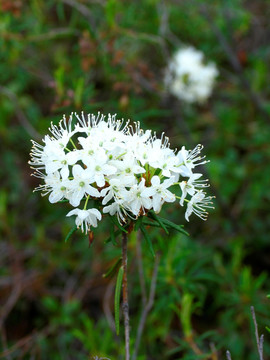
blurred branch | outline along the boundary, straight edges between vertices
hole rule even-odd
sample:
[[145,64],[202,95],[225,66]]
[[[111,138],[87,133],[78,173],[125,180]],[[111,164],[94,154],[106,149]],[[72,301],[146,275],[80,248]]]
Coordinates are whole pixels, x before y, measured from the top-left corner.
[[161,1],[157,3],[157,7],[159,18],[160,16],[160,21],[159,32],[162,37],[166,37],[167,32],[168,34],[169,26],[169,15],[167,6],[165,1]]
[[158,268],[160,260],[160,256],[156,253],[154,268],[151,281],[150,292],[148,301],[146,305],[147,306],[144,306],[137,331],[135,345],[134,351],[132,356],[132,360],[136,360],[141,340],[142,335],[147,317],[154,303],[154,301],[156,286],[158,270]]
[[18,99],[15,93],[14,93],[5,87],[4,87],[0,85],[0,93],[1,93],[7,96],[13,104],[15,113],[19,121],[27,133],[33,138],[37,139],[41,139],[41,137],[39,133],[35,130],[33,126],[32,126],[22,110],[19,104]]
[[74,291],[77,287],[78,282],[78,278],[75,276],[71,276],[67,278],[65,282],[65,286],[63,290],[62,291],[62,296],[61,294],[62,299],[62,303],[64,304],[70,300],[73,296]]
[[140,74],[138,73],[134,73],[132,76],[135,81],[145,90],[151,93],[155,92],[156,90],[156,88],[152,85],[153,84],[149,81],[144,77]]
[[[183,46],[183,44],[179,39],[171,30],[169,24],[169,14],[168,7],[166,1],[165,2],[164,0],[157,3],[157,10],[159,17],[160,21],[159,32],[161,37],[165,39],[166,39],[173,44],[175,48],[179,48],[179,47]],[[167,62],[169,57],[170,56],[168,48],[166,47],[166,43],[164,42],[165,43],[163,47],[165,56],[166,56]]]
[[92,4],[96,4],[104,6],[105,4],[106,6],[106,0],[85,0],[85,2]]
[[62,2],[74,8],[84,16],[89,22],[92,28],[94,29],[96,25],[96,22],[93,17],[91,12],[88,7],[74,0],[60,0],[60,2]]
[[[4,351],[8,351],[8,347],[7,342],[6,332],[4,326],[2,326],[0,327],[1,337],[3,349]],[[7,360],[12,360],[12,358],[8,352],[6,356],[5,356]]]
[[[261,335],[259,338],[258,327],[255,312],[254,308],[255,307],[251,306],[251,312],[254,325],[255,329],[255,333],[257,348],[260,360],[263,360],[263,347],[264,335]],[[227,360],[232,360],[230,352],[227,349],[226,354]]]
[[214,343],[210,343],[211,355],[211,360],[218,360],[218,353]]
[[5,304],[1,307],[0,318],[0,327],[1,329],[5,320],[16,303],[21,294],[22,287],[21,286],[22,281],[22,277],[19,273],[18,276],[14,277],[14,285],[10,295],[7,300]]
[[143,269],[142,255],[141,244],[141,233],[139,229],[137,232],[136,250],[138,269],[139,275],[139,279],[142,296],[142,299],[143,307],[146,306],[147,300],[146,292],[145,279]]
[[28,344],[34,342],[38,336],[42,335],[45,336],[49,334],[51,330],[50,327],[47,327],[43,329],[44,330],[38,332],[38,333],[35,331],[31,334],[21,339],[11,347],[10,348],[5,350],[1,353],[0,354],[0,358],[2,358],[7,357],[18,349],[22,347],[24,347]]
[[30,42],[35,42],[47,40],[51,40],[55,38],[66,36],[73,35],[79,36],[81,32],[75,29],[67,28],[57,28],[45,33],[43,33],[36,35],[26,36],[21,34],[9,32],[2,31],[1,33],[1,37],[5,40],[10,40]]
[[[165,38],[171,34],[171,32],[169,26],[169,14],[167,6],[165,1],[161,1],[157,3],[157,12],[159,16],[160,22],[159,29],[159,33],[162,38],[167,39]],[[164,56],[167,63],[169,60],[170,54],[166,41],[163,41],[162,46],[161,44],[163,51],[161,52],[165,55]]]
[[244,75],[242,67],[238,59],[226,38],[220,30],[216,25],[206,5],[201,5],[201,11],[202,15],[206,18],[212,30],[224,51],[235,72],[238,73],[242,87],[245,90],[255,107],[268,122],[270,117],[263,105],[262,100],[258,94],[253,91],[249,82]]
[[258,351],[260,360],[263,360],[263,347],[264,335],[260,335],[262,336],[260,338],[258,332],[258,327],[256,319],[255,311],[253,306],[251,306],[251,310],[253,321],[255,328],[255,334],[257,346]]
[[111,330],[115,332],[115,324],[110,305],[110,300],[112,297],[115,284],[114,278],[112,281],[110,281],[106,289],[103,300],[103,310],[105,314],[107,321],[111,329]]
[[194,353],[195,354],[201,357],[202,359],[203,357],[203,353],[202,351],[195,342],[193,336],[191,335],[192,336],[185,337],[185,340],[188,344]]
[[86,278],[82,284],[78,289],[77,288],[75,294],[74,292],[74,297],[79,300],[82,301],[91,287],[93,286],[93,279]]
[[52,39],[64,36],[74,35],[79,36],[81,32],[75,29],[67,28],[58,28],[56,29],[52,29],[51,31],[37,35],[33,35],[25,38],[26,41],[30,41],[34,42],[37,41],[52,40]]
[[133,38],[134,38],[137,40],[142,40],[151,42],[161,44],[164,42],[163,38],[157,35],[147,33],[143,32],[139,32],[132,29],[130,29],[116,26],[115,29],[116,33],[127,36]]

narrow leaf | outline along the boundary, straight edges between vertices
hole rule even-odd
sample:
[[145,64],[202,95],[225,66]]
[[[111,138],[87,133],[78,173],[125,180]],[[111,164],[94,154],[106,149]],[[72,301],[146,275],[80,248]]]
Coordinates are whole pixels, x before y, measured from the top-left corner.
[[162,218],[162,222],[167,226],[171,228],[176,230],[177,231],[186,235],[189,236],[189,233],[187,232],[183,229],[183,225],[178,225],[164,218]]
[[166,233],[166,234],[170,234],[169,233],[161,217],[157,216],[155,212],[154,211],[150,211],[149,214],[152,218],[158,222],[160,226]]
[[108,238],[103,242],[106,244],[110,242],[113,242],[114,245],[116,245],[116,240],[117,236],[119,236],[120,235],[122,231],[120,230],[118,230],[114,232],[112,237],[112,233],[109,237],[110,238]]
[[120,225],[118,221],[114,216],[110,216],[111,221],[122,231],[126,233],[128,233],[128,232],[124,227]]
[[118,273],[115,291],[115,322],[116,334],[119,335],[120,323],[119,319],[120,309],[120,299],[123,276],[123,272],[124,272],[123,266],[121,266]]
[[149,247],[149,249],[153,257],[155,257],[155,253],[153,247],[152,242],[143,224],[142,223],[140,228],[144,237],[146,240]]
[[160,226],[158,222],[153,220],[150,220],[146,218],[144,218],[143,221],[143,225],[148,226],[156,227],[160,228]]
[[76,224],[69,232],[66,237],[64,241],[66,242],[64,243],[66,243],[77,229],[77,228]]
[[135,223],[134,231],[135,230],[136,231],[140,228],[144,218],[143,216],[140,216]]
[[122,260],[122,257],[120,257],[112,267],[104,274],[103,275],[104,278],[111,277],[114,275],[118,268]]
[[111,224],[110,233],[111,240],[114,245],[115,245],[116,241],[115,243],[116,238],[115,240],[114,226],[115,225]]

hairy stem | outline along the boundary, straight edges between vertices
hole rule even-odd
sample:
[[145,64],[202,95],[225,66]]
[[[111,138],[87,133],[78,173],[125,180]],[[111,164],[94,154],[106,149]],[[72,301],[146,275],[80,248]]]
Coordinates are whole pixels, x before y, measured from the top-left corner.
[[127,269],[127,234],[123,232],[122,243],[122,262],[124,271],[123,276],[123,302],[122,306],[124,318],[125,338],[125,360],[130,360],[130,352],[129,348],[130,348],[129,342],[130,344],[129,325],[129,313],[128,294],[128,290]]

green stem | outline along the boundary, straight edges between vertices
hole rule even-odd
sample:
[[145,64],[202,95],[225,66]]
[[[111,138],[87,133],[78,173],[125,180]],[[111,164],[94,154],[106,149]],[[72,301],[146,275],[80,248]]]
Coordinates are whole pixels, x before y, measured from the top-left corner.
[[[187,199],[184,199],[184,201],[188,203],[189,202],[191,201]],[[181,197],[175,195],[175,196],[177,199],[181,199]]]
[[126,154],[128,153],[126,152],[125,152],[121,154],[114,159],[117,160]]
[[84,207],[83,211],[84,209],[85,211],[88,203],[88,201],[90,197],[90,195],[88,195],[85,202]]
[[72,139],[70,137],[70,141],[74,148],[74,149],[78,149],[77,148]]

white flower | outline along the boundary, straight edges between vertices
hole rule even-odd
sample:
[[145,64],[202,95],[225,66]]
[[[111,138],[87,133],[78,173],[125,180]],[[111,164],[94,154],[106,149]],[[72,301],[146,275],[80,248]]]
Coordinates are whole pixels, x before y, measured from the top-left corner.
[[99,191],[97,189],[90,185],[90,184],[94,182],[94,174],[87,169],[83,169],[81,166],[76,164],[77,165],[74,165],[72,170],[73,176],[73,180],[70,181],[70,193],[69,200],[71,205],[75,207],[79,205],[81,200],[84,196],[86,194],[90,195],[94,197],[99,197],[100,195]]
[[76,163],[77,159],[76,153],[73,151],[66,154],[63,150],[58,150],[60,151],[53,153],[55,154],[50,154],[49,158],[46,160],[45,165],[45,170],[47,174],[49,174],[55,172],[56,170],[60,170],[60,171],[62,178],[68,178],[69,174],[69,167],[70,165],[74,165]]
[[90,226],[97,227],[97,220],[101,220],[102,216],[100,212],[97,209],[93,208],[94,209],[89,209],[85,210],[75,209],[69,212],[66,216],[70,217],[68,216],[76,215],[75,223],[77,227],[81,227],[82,232],[88,233],[87,232],[89,231],[90,227]]
[[98,139],[94,137],[89,135],[89,136],[85,138],[83,137],[79,137],[78,139],[79,143],[82,147],[82,149],[78,150],[79,154],[80,154],[80,158],[86,166],[96,159],[97,158],[107,159],[107,155],[106,154],[105,149],[99,146]]
[[184,145],[181,149],[177,154],[178,162],[179,162],[177,166],[178,170],[176,171],[178,172],[184,177],[190,177],[192,174],[192,169],[199,165],[201,165],[206,163],[209,161],[204,160],[206,156],[200,156],[201,150],[202,152],[203,146],[199,144],[192,150],[186,150]]
[[206,194],[201,190],[199,190],[191,199],[188,203],[187,208],[185,215],[186,220],[189,221],[189,218],[192,213],[194,213],[203,220],[206,220],[208,216],[208,211],[207,213],[206,208],[214,208],[212,205],[212,198],[214,197],[207,196],[206,198]]
[[218,72],[215,63],[203,64],[204,57],[203,53],[191,47],[187,47],[177,51],[173,57],[166,70],[165,79],[165,84],[170,92],[177,97],[189,103],[199,102],[200,103],[204,103],[211,94]]
[[128,176],[135,174],[138,174],[145,173],[146,170],[138,164],[135,157],[130,153],[129,153],[122,156],[122,160],[113,160],[112,159],[111,164],[117,168],[119,174],[123,175]]
[[[49,201],[53,204],[66,198],[75,209],[69,212],[67,216],[76,215],[76,224],[86,231],[92,226],[97,226],[97,219],[101,219],[100,212],[96,209],[86,209],[91,200],[98,201],[102,212],[111,216],[116,215],[120,223],[125,223],[128,218],[135,220],[140,216],[146,215],[147,211],[151,209],[158,213],[165,202],[174,202],[176,197],[180,199],[180,204],[184,205],[184,200],[188,202],[186,214],[187,220],[192,212],[204,219],[205,213],[204,207],[209,207],[211,197],[207,197],[200,189],[206,187],[205,180],[199,180],[202,174],[194,174],[193,170],[196,166],[207,163],[201,155],[202,146],[198,145],[192,150],[186,150],[184,146],[178,152],[170,148],[169,139],[162,133],[160,139],[155,133],[151,136],[151,130],[142,131],[138,122],[131,126],[121,120],[117,120],[115,115],[107,117],[99,113],[96,117],[93,113],[86,116],[82,113],[79,117],[76,113],[77,122],[73,125],[72,114],[68,120],[64,118],[58,126],[52,125],[50,129],[51,135],[46,135],[43,141],[44,145],[33,142],[30,165],[37,171],[33,174],[44,181],[36,190],[41,190],[43,195],[49,195]],[[177,187],[171,188],[177,183],[181,191],[181,197],[174,193]],[[76,208],[84,200],[84,211]]]
[[168,146],[168,139],[167,137],[163,138],[163,133],[161,139],[157,139],[155,135],[154,136],[148,143],[149,145],[149,165],[155,168],[162,168],[168,158],[169,157],[174,155],[173,150],[171,150]]
[[114,198],[121,199],[123,199],[127,197],[127,192],[126,187],[130,187],[134,185],[136,181],[135,177],[131,175],[132,176],[120,176],[117,178],[113,178],[109,180],[109,186],[102,189],[100,193],[103,198],[102,203],[102,205],[106,205],[108,202]]
[[137,217],[140,213],[140,212],[144,213],[144,209],[150,209],[152,206],[152,201],[150,198],[150,193],[154,193],[154,191],[144,191],[148,188],[145,187],[145,180],[143,177],[138,185],[133,185],[127,194],[127,195],[126,199],[125,199],[131,212]]
[[124,201],[122,200],[116,199],[113,203],[103,208],[103,213],[108,213],[112,216],[116,214],[119,222],[121,224],[125,223],[127,218],[127,212],[124,206],[123,205]]
[[180,201],[180,205],[183,206],[184,202],[184,200],[188,194],[192,196],[194,195],[197,190],[197,188],[204,188],[209,186],[207,183],[208,180],[197,180],[203,175],[199,173],[192,173],[190,177],[187,181],[184,181],[180,182],[180,186],[182,193]]
[[174,156],[169,156],[166,158],[162,158],[164,159],[160,160],[160,165],[158,166],[161,170],[162,171],[162,175],[167,177],[171,177],[171,174],[175,172],[179,172],[179,170],[177,166],[178,165],[178,161],[177,157],[173,155]]
[[151,135],[151,130],[147,130],[145,131],[141,129],[140,128],[140,124],[141,123],[137,122],[135,123],[134,124],[134,129],[133,127],[129,127],[127,134],[128,138],[129,148],[129,150],[135,152],[133,153],[137,153],[137,151],[141,146],[141,145],[145,143],[150,139]]
[[160,183],[160,178],[156,175],[152,177],[151,182],[152,186],[147,188],[143,191],[143,195],[146,196],[151,196],[152,198],[152,206],[155,212],[159,213],[164,202],[174,202],[175,200],[175,194],[171,193],[168,189],[169,187],[173,185],[173,181],[171,179],[167,179],[162,182],[164,183]]
[[68,197],[68,185],[69,181],[67,180],[62,181],[60,177],[60,173],[58,171],[48,175],[44,178],[45,182],[45,189],[47,190],[46,194],[50,192],[49,199],[50,203],[55,203],[62,200],[63,199]]
[[88,165],[87,170],[91,173],[93,174],[94,180],[93,182],[97,182],[96,183],[98,187],[103,187],[105,184],[105,180],[104,175],[108,176],[114,174],[116,171],[116,167],[113,166],[108,164],[108,160],[104,158],[97,158],[92,162]]
[[72,129],[72,120],[73,114],[72,112],[68,120],[66,119],[65,114],[57,126],[52,123],[51,124],[51,128],[50,126],[49,130],[53,136],[54,139],[56,139],[60,147],[65,148],[67,145],[74,132]]

